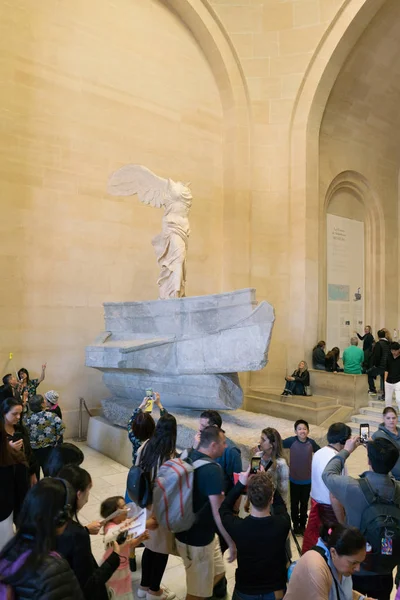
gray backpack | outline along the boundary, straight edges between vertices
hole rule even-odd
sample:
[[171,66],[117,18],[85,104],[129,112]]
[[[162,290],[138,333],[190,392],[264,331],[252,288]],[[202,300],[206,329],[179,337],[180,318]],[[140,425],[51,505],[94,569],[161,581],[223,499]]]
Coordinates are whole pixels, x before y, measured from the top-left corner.
[[157,476],[154,483],[153,494],[153,511],[158,523],[172,532],[176,533],[186,531],[192,527],[196,520],[196,515],[193,509],[193,499],[194,471],[199,468],[207,464],[213,463],[212,459],[202,458],[197,460],[192,463],[189,458],[178,458],[168,460],[159,468]]

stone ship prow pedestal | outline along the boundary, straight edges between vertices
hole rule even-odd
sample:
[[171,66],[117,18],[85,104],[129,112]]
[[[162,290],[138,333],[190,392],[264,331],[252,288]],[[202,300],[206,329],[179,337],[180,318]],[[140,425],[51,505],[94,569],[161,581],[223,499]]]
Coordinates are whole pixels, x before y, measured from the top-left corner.
[[196,409],[212,408],[219,409],[237,409],[243,404],[243,393],[239,382],[238,371],[260,370],[267,364],[268,352],[274,320],[273,306],[264,301],[257,305],[255,289],[245,289],[232,292],[205,296],[141,302],[105,303],[105,331],[100,334],[94,344],[86,348],[86,365],[103,371],[103,381],[113,396],[102,403],[106,418],[115,423],[120,422],[119,407],[125,413],[127,407],[133,407],[142,401],[145,389],[150,387],[159,392],[166,408],[176,407]]

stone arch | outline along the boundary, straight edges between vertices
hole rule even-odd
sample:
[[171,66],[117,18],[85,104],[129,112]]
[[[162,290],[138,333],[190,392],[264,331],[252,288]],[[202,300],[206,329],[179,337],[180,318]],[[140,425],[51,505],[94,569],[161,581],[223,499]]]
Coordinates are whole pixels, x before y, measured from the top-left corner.
[[[321,224],[321,207],[319,195],[319,133],[324,109],[336,79],[355,44],[373,18],[384,4],[386,0],[346,0],[322,38],[309,64],[296,98],[290,125],[290,206],[291,254],[296,256],[296,261],[291,261],[290,282],[290,303],[297,308],[289,317],[291,330],[299,330],[299,320],[304,335],[290,350],[290,359],[295,357],[301,348],[311,348],[317,338],[325,334],[325,316],[319,312],[321,308],[320,289],[320,256],[325,257]],[[384,308],[381,297],[378,313],[380,317]],[[299,213],[304,224],[300,231],[298,225]]]
[[224,116],[225,131],[224,148],[224,190],[224,247],[222,285],[222,291],[249,286],[250,280],[250,216],[251,206],[250,183],[250,157],[251,149],[250,104],[246,82],[239,59],[227,33],[217,15],[206,0],[160,0],[184,22],[198,43],[209,64],[220,92]]
[[327,287],[326,271],[325,267],[327,242],[326,237],[326,217],[331,200],[339,191],[347,191],[360,201],[364,208],[365,214],[364,220],[365,228],[365,315],[368,321],[372,321],[372,326],[378,325],[383,322],[383,315],[385,296],[384,284],[385,276],[384,249],[385,226],[383,210],[379,198],[372,188],[367,178],[358,172],[349,170],[341,173],[336,176],[329,186],[323,203],[321,207],[320,228],[321,236],[321,244],[324,260],[320,261],[319,274],[319,314],[324,328],[326,327]]

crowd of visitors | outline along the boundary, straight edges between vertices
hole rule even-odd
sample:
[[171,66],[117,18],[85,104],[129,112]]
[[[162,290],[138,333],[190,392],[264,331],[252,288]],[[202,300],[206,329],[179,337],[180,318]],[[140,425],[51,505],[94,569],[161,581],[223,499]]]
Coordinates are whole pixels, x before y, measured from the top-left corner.
[[[176,594],[163,588],[162,581],[170,554],[181,557],[185,569],[187,600],[227,597],[225,562],[237,561],[233,600],[272,600],[306,598],[313,600],[389,600],[393,585],[393,571],[400,562],[400,432],[396,408],[385,406],[381,426],[365,444],[370,469],[358,478],[349,477],[345,462],[361,441],[344,422],[330,425],[324,448],[311,438],[309,424],[302,418],[294,422],[294,435],[283,439],[273,427],[263,427],[249,467],[243,470],[241,451],[226,439],[221,416],[215,409],[202,411],[191,448],[177,449],[177,419],[163,407],[159,393],[154,397],[159,413],[157,421],[148,409],[148,397],[135,409],[127,426],[132,448],[132,467],[146,482],[146,531],[136,538],[111,535],[127,517],[126,501],[140,500],[129,476],[125,495],[108,497],[100,506],[101,519],[82,525],[78,515],[89,500],[92,486],[91,474],[80,466],[84,459],[81,449],[63,440],[65,428],[57,391],[51,390],[42,396],[36,393],[40,382],[19,371],[19,380],[11,375],[4,378],[0,412],[0,598],[61,600],[106,599],[133,600],[131,572],[136,570],[135,549],[144,543],[138,598],[172,600]],[[384,377],[394,380],[400,348],[380,343],[388,338],[379,336],[370,356],[386,357]],[[345,369],[361,368],[358,338],[354,338],[344,358]],[[91,550],[91,537],[101,532],[110,540],[98,565]],[[299,383],[306,385],[307,364],[303,360],[287,381],[288,394]],[[289,538],[303,539],[302,557],[292,564]],[[156,501],[155,489],[161,490],[170,513],[163,519]],[[185,503],[183,481],[192,481],[188,488],[190,503]],[[332,350],[332,369],[337,369],[337,354]],[[388,381],[392,392],[397,393],[396,382]],[[169,484],[178,477],[178,487]],[[325,352],[321,341],[316,348]]]
[[[368,393],[372,396],[377,395],[376,381],[379,377],[379,398],[385,401],[386,406],[392,406],[393,395],[400,410],[400,344],[396,341],[392,341],[389,331],[385,327],[377,331],[377,340],[375,340],[370,326],[366,326],[363,335],[355,331],[349,345],[343,352],[342,358],[343,368],[339,365],[340,350],[337,346],[325,353],[326,345],[324,340],[319,341],[313,349],[312,354],[312,361],[313,369],[326,371],[335,373],[342,372],[353,375],[368,374]],[[310,377],[306,364],[303,360],[299,365],[298,370],[293,373],[292,377],[286,377],[285,389],[282,395],[296,394],[301,395],[307,394],[305,386],[310,386]],[[363,341],[363,348],[358,347],[358,340]],[[301,387],[301,378],[305,388]]]

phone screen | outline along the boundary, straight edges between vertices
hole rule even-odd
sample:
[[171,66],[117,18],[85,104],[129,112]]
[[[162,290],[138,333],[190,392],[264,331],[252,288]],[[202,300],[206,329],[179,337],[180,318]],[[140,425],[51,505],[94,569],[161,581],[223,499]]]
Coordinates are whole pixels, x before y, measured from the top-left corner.
[[148,398],[146,406],[144,410],[144,412],[152,412],[153,404],[153,400],[152,398]]
[[361,441],[362,443],[366,443],[368,441],[369,437],[369,424],[360,424],[360,435]]
[[260,470],[261,457],[252,457],[251,460],[251,466],[250,471],[251,473],[255,473]]

